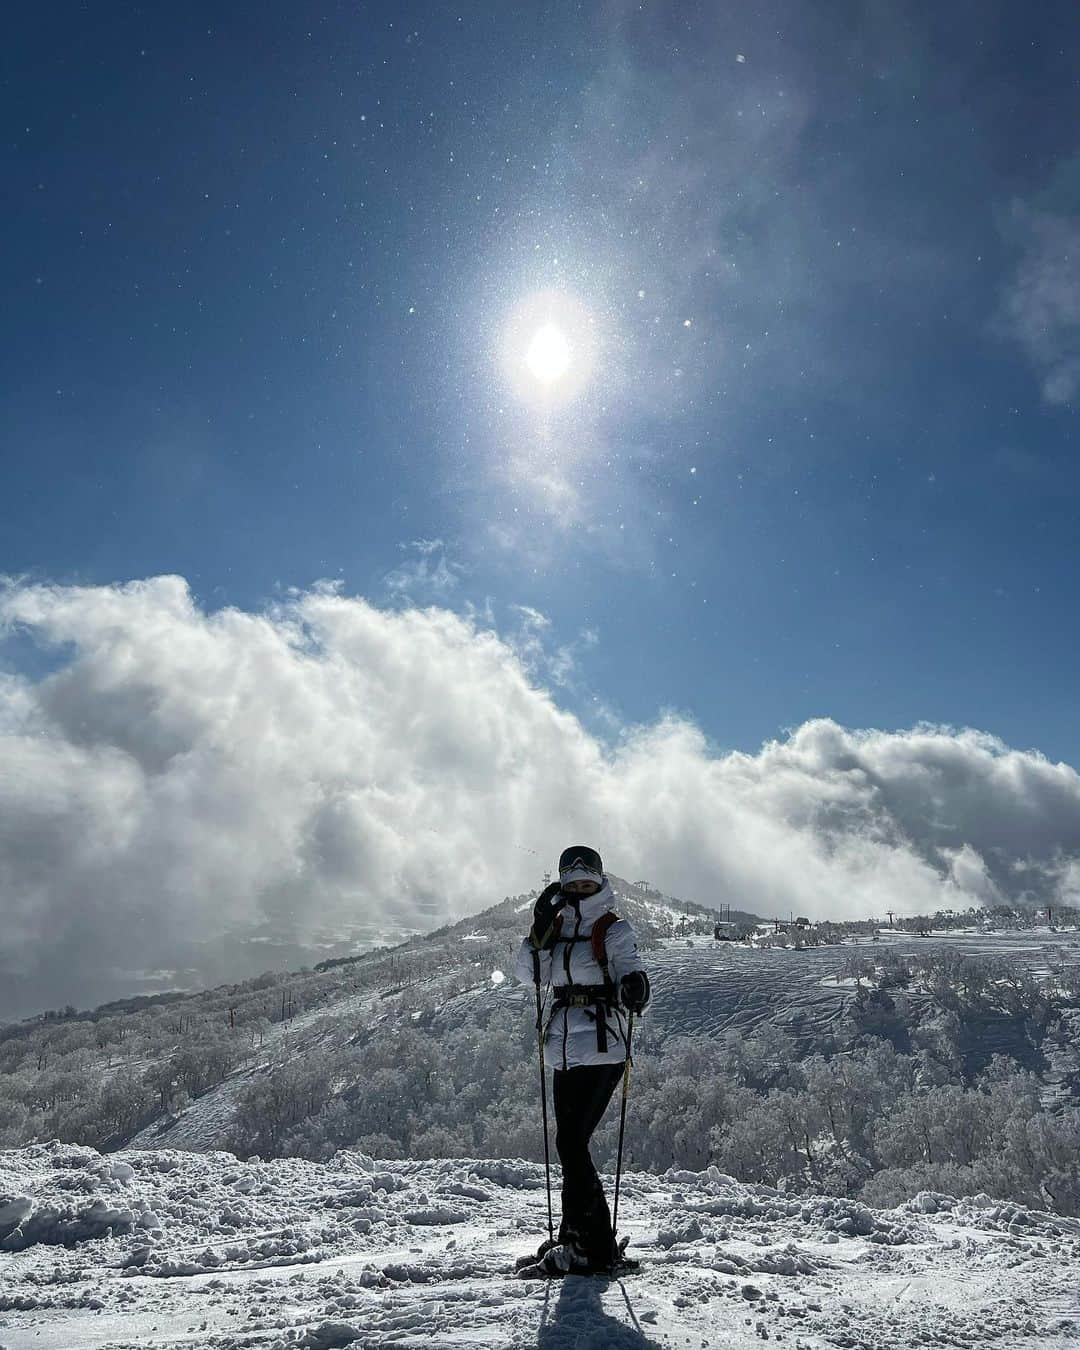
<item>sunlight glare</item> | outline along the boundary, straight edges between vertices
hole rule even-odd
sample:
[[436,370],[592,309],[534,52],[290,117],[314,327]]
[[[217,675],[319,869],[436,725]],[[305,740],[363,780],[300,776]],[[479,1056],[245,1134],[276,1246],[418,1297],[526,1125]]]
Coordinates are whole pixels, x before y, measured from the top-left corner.
[[516,304],[498,330],[496,353],[508,384],[522,402],[548,414],[573,405],[591,383],[597,368],[598,349],[595,318],[579,298],[569,292],[548,290],[526,295]]
[[569,368],[571,359],[571,349],[564,332],[555,324],[550,322],[543,325],[534,335],[526,353],[526,364],[535,378],[545,384],[551,384],[563,376]]

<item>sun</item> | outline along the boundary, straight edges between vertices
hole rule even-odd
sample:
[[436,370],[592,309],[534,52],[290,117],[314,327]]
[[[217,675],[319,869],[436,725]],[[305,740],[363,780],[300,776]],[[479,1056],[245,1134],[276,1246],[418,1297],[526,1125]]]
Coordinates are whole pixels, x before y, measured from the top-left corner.
[[551,412],[575,402],[589,384],[595,372],[597,352],[595,324],[592,315],[579,298],[567,292],[545,290],[523,298],[510,313],[498,340],[498,358],[510,387],[521,401]]
[[543,384],[552,384],[566,374],[571,364],[572,350],[565,334],[555,323],[549,322],[542,325],[535,333],[525,354],[525,363],[535,378]]

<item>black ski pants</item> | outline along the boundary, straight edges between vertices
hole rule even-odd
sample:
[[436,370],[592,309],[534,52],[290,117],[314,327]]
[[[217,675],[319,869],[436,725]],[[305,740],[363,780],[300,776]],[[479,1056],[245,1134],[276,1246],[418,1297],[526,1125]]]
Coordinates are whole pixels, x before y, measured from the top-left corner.
[[562,1167],[562,1218],[559,1231],[559,1242],[573,1242],[593,1263],[604,1264],[612,1259],[613,1238],[610,1213],[601,1183],[589,1152],[589,1143],[624,1072],[624,1063],[589,1065],[554,1071],[554,1107],[556,1122],[556,1148]]

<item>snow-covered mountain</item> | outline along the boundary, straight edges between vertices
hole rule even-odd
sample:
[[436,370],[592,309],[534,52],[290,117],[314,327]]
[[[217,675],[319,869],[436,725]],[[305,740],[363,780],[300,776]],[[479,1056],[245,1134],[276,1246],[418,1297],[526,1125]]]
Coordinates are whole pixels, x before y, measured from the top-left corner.
[[534,1346],[550,1350],[644,1350],[648,1347],[751,1347],[772,1340],[799,1350],[833,1347],[1022,1347],[1064,1350],[1080,1337],[1080,1222],[993,1201],[925,1193],[895,1210],[872,1210],[854,1201],[783,1195],[767,1187],[742,1185],[717,1171],[626,1175],[619,1214],[642,1269],[621,1280],[571,1276],[560,1283],[522,1282],[511,1274],[513,1261],[544,1237],[543,1166],[515,1161],[457,1160],[382,1163],[349,1151],[322,1165],[298,1159],[242,1162],[225,1153],[133,1151],[107,1156],[82,1148],[50,1143],[0,1154],[0,1344],[7,1350],[332,1350],[336,1347],[471,1350]]
[[[531,1037],[531,992],[505,976],[529,918],[531,898],[519,895],[449,928],[322,968],[197,994],[100,1018],[102,1075],[144,1075],[155,1067],[144,1046],[159,1045],[182,1066],[188,1043],[205,1050],[208,1027],[235,1048],[227,1072],[178,1108],[162,1109],[118,1153],[53,1142],[0,1151],[0,1350],[202,1349],[331,1350],[335,1347],[546,1347],[750,1346],[771,1339],[801,1350],[829,1347],[989,1346],[1055,1349],[1076,1344],[1080,1331],[1080,1220],[1027,1204],[924,1190],[895,1209],[735,1180],[713,1167],[625,1171],[619,1221],[643,1267],[623,1280],[572,1277],[559,1284],[520,1282],[510,1272],[515,1258],[534,1248],[546,1232],[543,1164],[511,1157],[374,1160],[358,1149],[266,1160],[221,1151],[252,1088],[314,1061],[349,1066],[349,1052],[382,1034],[388,1045],[439,1046],[469,1042],[476,1028],[498,1021]],[[1077,956],[1075,935],[1044,932],[941,935],[926,942],[906,934],[868,933],[848,944],[801,950],[753,950],[712,941],[710,913],[621,884],[621,908],[639,927],[654,985],[654,1003],[643,1022],[627,1138],[632,1161],[647,1092],[654,1121],[665,1099],[673,1104],[672,1134],[681,1128],[678,1103],[704,1097],[708,1078],[666,1077],[671,1040],[712,1047],[782,1034],[790,1047],[840,1046],[854,1000],[881,984],[885,961],[931,950],[1008,958],[994,970],[1036,971],[1065,987]],[[994,1048],[1023,1064],[1063,1057],[1056,1088],[1070,1100],[1076,1067],[1065,1019],[1035,1046],[1031,1018],[1007,1013],[978,1020],[970,1008],[955,1050],[983,1062]],[[78,1019],[61,1018],[34,1041],[40,1066],[80,1029]],[[523,1116],[536,1118],[535,1063],[520,1062]],[[926,983],[906,990],[910,1014],[934,1002]],[[598,1133],[597,1158],[611,1157],[609,1120]]]
[[[523,1010],[530,995],[508,974],[518,946],[531,921],[531,897],[515,897],[428,935],[415,935],[393,948],[325,962],[321,971],[294,976],[292,985],[312,985],[302,1011],[270,1024],[228,1078],[198,1096],[179,1113],[164,1112],[130,1141],[134,1147],[168,1147],[203,1150],[222,1146],[240,1095],[250,1083],[282,1062],[334,1051],[376,1026],[439,1023],[442,1028],[475,1020],[479,1006],[506,1005]],[[715,915],[697,906],[613,877],[621,912],[633,921],[663,989],[677,987],[685,953],[711,952],[704,964],[707,982],[714,947],[710,941],[695,949],[693,937],[682,937],[673,962],[661,945],[681,932],[710,931]],[[355,991],[351,975],[374,968],[380,972],[374,982]],[[663,995],[656,1006],[673,1014],[678,1011]],[[833,1012],[840,1000],[826,995],[826,1003]]]
[[[163,1111],[129,1140],[131,1146],[207,1150],[224,1146],[242,1094],[281,1066],[339,1052],[378,1031],[406,1027],[438,1035],[483,1023],[493,1010],[502,1010],[523,1029],[531,1025],[532,993],[507,975],[530,917],[531,899],[519,896],[432,934],[411,938],[394,949],[366,954],[355,962],[328,962],[325,971],[295,976],[289,988],[305,989],[303,1010],[269,1024],[226,1077],[177,1111]],[[858,984],[850,970],[861,963],[870,970],[887,954],[923,953],[931,948],[910,934],[881,932],[810,950],[756,949],[712,941],[712,913],[656,893],[645,895],[626,882],[617,882],[621,908],[642,935],[654,991],[653,1002],[639,1032],[641,1049],[662,1044],[669,1036],[744,1037],[768,1026],[782,1031],[807,1053],[842,1035]],[[934,949],[1009,960],[1019,969],[1043,970],[1049,960],[1078,959],[1072,936],[1042,932],[943,935],[933,941]],[[1024,1019],[1002,1015],[978,1020],[969,1012],[961,1051],[984,1063],[994,1051],[1025,1063],[1034,1060]],[[1058,1081],[1080,1069],[1064,1042],[1048,1049],[1061,1060]],[[931,1002],[927,994],[908,990],[909,1015]],[[273,1016],[284,997],[276,986],[271,995]]]

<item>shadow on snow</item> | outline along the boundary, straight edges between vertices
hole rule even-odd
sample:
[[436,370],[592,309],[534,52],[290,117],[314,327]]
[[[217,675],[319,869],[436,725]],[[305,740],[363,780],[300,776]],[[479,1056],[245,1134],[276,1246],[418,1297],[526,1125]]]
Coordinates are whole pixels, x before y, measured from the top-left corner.
[[[561,1279],[558,1298],[549,1316],[550,1290],[546,1298],[536,1343],[538,1350],[660,1350],[660,1343],[646,1336],[635,1312],[624,1281],[612,1277],[571,1275]],[[606,1312],[602,1303],[603,1294],[614,1287],[620,1291],[630,1319],[629,1323]]]

